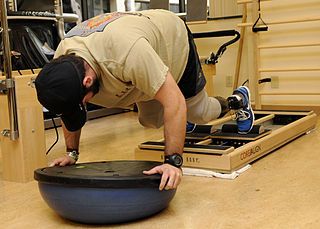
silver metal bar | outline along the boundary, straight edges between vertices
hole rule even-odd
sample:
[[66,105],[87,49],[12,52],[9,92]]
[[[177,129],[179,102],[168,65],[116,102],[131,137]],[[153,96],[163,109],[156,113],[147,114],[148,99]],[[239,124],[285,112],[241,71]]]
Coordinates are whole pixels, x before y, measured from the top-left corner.
[[10,13],[7,17],[7,18],[10,22],[10,19],[30,20],[32,19],[37,20],[53,20],[57,21],[58,20],[63,19],[64,22],[69,23],[74,23],[78,22],[79,18],[79,16],[73,13],[63,13],[62,15],[58,14],[50,13],[46,12],[28,11],[19,11],[21,12]]
[[15,140],[19,138],[18,125],[16,99],[14,83],[12,76],[11,54],[10,47],[7,16],[6,1],[4,0],[0,0],[1,5],[0,9],[1,13],[1,26],[3,30],[2,33],[3,46],[4,64],[4,72],[6,76],[7,95],[8,99],[9,116],[10,122],[10,130],[2,130],[1,133],[3,136],[10,137],[11,140]]
[[54,2],[55,14],[61,16],[59,17],[61,18],[57,17],[57,24],[58,34],[61,40],[64,39],[65,33],[64,26],[63,11],[63,7],[62,0],[54,0]]
[[71,13],[64,13],[61,15],[56,15],[56,17],[59,21],[62,16],[63,22],[70,23],[75,23],[79,21],[79,16],[77,14]]

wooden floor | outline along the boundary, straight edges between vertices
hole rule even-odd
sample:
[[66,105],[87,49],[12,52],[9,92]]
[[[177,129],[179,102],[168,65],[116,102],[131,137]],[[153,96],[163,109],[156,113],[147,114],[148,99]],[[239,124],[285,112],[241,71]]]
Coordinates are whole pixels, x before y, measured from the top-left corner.
[[[189,228],[201,229],[212,228],[216,229],[235,228],[279,228],[283,229],[290,228],[320,228],[320,132],[317,128],[308,135],[304,135],[281,148],[253,163],[251,168],[234,180],[185,176],[169,208],[152,217],[138,221],[119,225],[84,225],[71,222],[60,217],[46,205],[39,193],[36,181],[23,184],[3,181],[0,173],[0,228],[8,229],[47,228],[57,229],[72,228],[172,228],[178,229]],[[162,135],[161,130],[145,129],[138,124],[136,114],[132,112],[120,114],[89,121],[83,129],[80,162],[126,159],[133,159],[134,148],[143,141],[159,139]],[[61,138],[48,157],[48,163],[53,158],[63,153],[65,149],[61,130],[59,130]],[[53,130],[46,131],[47,147],[51,145],[56,138]],[[2,166],[0,157],[0,172]]]

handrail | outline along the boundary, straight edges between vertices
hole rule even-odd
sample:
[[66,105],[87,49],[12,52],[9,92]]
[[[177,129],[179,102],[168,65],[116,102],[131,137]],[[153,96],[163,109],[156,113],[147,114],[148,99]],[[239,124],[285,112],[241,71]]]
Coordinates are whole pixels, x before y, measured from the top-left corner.
[[8,27],[7,15],[6,0],[0,0],[1,2],[0,8],[1,14],[1,25],[3,30],[2,33],[3,44],[4,64],[4,70],[6,77],[6,79],[4,83],[6,88],[6,92],[8,99],[10,130],[5,129],[1,131],[1,134],[6,137],[10,137],[11,140],[17,140],[19,136],[18,127],[17,109],[16,104],[16,100],[14,80],[13,81],[12,73],[11,56],[9,36]]

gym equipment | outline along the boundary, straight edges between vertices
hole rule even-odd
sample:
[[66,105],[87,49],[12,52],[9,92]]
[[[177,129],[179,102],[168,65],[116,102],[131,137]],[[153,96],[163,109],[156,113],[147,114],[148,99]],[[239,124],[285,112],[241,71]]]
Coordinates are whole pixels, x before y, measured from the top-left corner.
[[261,16],[260,4],[260,0],[258,0],[258,17],[256,21],[252,27],[252,31],[255,32],[268,31],[268,27],[266,23],[263,20]]
[[91,224],[99,224],[120,223],[139,219],[153,215],[166,208],[176,193],[176,190],[167,190],[159,191],[159,186],[161,178],[160,174],[151,175],[149,176],[142,173],[144,170],[148,170],[163,163],[146,161],[113,161],[109,162],[103,161],[104,162],[81,163],[69,166],[61,167],[57,166],[38,169],[34,171],[34,178],[37,180],[41,195],[46,202],[56,213],[65,218],[74,221]]
[[224,30],[220,31],[202,32],[196,33],[192,33],[194,39],[203,38],[223,37],[228,36],[234,36],[234,38],[227,42],[221,45],[215,55],[213,52],[211,53],[209,58],[206,60],[206,64],[215,64],[218,62],[218,58],[220,58],[226,50],[227,46],[228,46],[236,42],[240,39],[240,34],[238,31],[234,30]]
[[11,38],[10,43],[13,51],[17,54],[12,58],[13,62],[12,67],[13,70],[36,69],[43,67],[47,63],[53,58],[55,47],[56,49],[59,39],[56,39],[58,35],[55,28],[53,20],[41,20],[41,24],[39,20],[32,20],[10,19],[9,22],[10,32]]
[[35,168],[46,164],[45,156],[43,153],[45,150],[45,139],[43,123],[38,121],[42,119],[42,109],[36,98],[36,94],[32,82],[34,75],[29,75],[22,77],[16,77],[12,71],[11,58],[11,53],[9,39],[9,33],[6,6],[5,1],[1,1],[1,25],[2,35],[4,71],[6,77],[0,77],[0,135],[3,171],[3,180],[23,182],[32,180],[32,173]]
[[[206,124],[212,128],[199,128],[202,130],[211,130],[206,133],[202,132],[194,133],[190,133],[186,135],[183,158],[185,167],[202,168],[225,173],[230,173],[246,165],[271,152],[289,142],[315,128],[317,117],[313,111],[254,111],[255,119],[254,126],[248,134],[241,134],[237,133],[237,128],[234,114],[211,122]],[[165,145],[163,141],[148,141],[139,145],[135,151],[135,158],[138,160],[163,161],[163,151]]]
[[225,30],[221,31],[217,31],[203,32],[192,33],[194,39],[205,38],[221,37],[228,36],[233,36],[233,38],[220,46],[216,54],[212,51],[209,56],[204,57],[200,57],[200,60],[203,71],[207,82],[205,86],[207,92],[209,96],[214,96],[213,87],[214,89],[213,80],[213,76],[216,75],[216,71],[215,64],[218,63],[218,59],[221,58],[221,57],[226,50],[228,46],[234,43],[240,39],[240,33],[235,30]]
[[[31,74],[31,71],[24,70],[20,72],[27,73],[21,76],[16,72],[12,72],[12,80],[14,80],[16,100],[16,111],[18,119],[16,120],[19,132],[18,138],[14,140],[11,140],[10,127],[10,115],[8,111],[8,104],[9,102],[5,95],[0,94],[0,129],[1,133],[0,137],[2,157],[3,179],[5,180],[17,182],[25,182],[33,180],[33,171],[37,168],[47,165],[45,154],[46,147],[42,107],[37,100],[37,97],[33,82],[37,74]],[[4,78],[0,77],[0,83]]]
[[[275,67],[267,67],[275,65],[272,61],[265,65],[266,55],[261,55],[266,51],[270,53],[274,51],[275,54],[281,53],[281,55],[291,58],[291,52],[295,52],[298,47],[302,49],[315,46],[317,49],[320,45],[319,41],[315,42],[311,38],[306,40],[302,33],[312,30],[315,23],[319,23],[320,19],[320,15],[309,15],[309,11],[313,9],[314,5],[312,4],[305,8],[297,15],[293,9],[285,12],[290,17],[286,18],[281,18],[279,14],[284,10],[281,7],[277,8],[279,1],[270,1],[266,10],[270,12],[270,20],[267,21],[268,26],[274,26],[275,29],[280,28],[283,34],[291,31],[294,29],[301,30],[300,37],[294,36],[290,39],[285,41],[274,39],[274,34],[269,34],[267,38],[258,33],[252,33],[252,54],[253,74],[250,74],[249,80],[252,97],[254,98],[255,109],[259,109],[264,110],[268,109],[287,110],[317,110],[319,106],[319,99],[313,99],[320,95],[320,91],[314,88],[314,82],[306,79],[310,76],[312,77],[315,71],[320,71],[320,68],[317,62],[308,63],[308,67],[297,64],[293,64],[292,61],[287,62],[285,61]],[[280,72],[282,77],[279,78],[282,82],[279,88],[260,87],[259,82],[264,76]],[[245,0],[237,2],[242,5],[248,10],[250,15],[257,15],[258,1],[250,1]],[[304,79],[304,87],[299,87],[299,91],[291,90],[286,77],[290,77],[290,82],[297,79],[303,75]],[[252,27],[254,23],[244,20],[238,25],[242,30],[247,27]],[[274,104],[280,96],[288,98],[288,101],[283,101],[279,104]],[[292,72],[302,72],[298,75],[290,74]],[[308,104],[300,102],[302,97]],[[306,55],[305,59],[313,57]],[[304,6],[303,1],[300,6]],[[281,51],[276,50],[281,48]],[[261,4],[266,1],[261,2]]]

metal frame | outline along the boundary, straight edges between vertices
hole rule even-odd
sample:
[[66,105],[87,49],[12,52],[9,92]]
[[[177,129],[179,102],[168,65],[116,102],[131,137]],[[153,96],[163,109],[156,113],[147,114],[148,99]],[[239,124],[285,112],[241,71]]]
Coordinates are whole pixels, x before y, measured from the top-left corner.
[[[0,30],[2,37],[3,43],[3,47],[4,63],[3,63],[6,79],[0,81],[0,94],[6,94],[8,98],[8,102],[10,125],[10,129],[0,130],[2,135],[6,137],[10,137],[11,140],[16,140],[19,138],[18,123],[17,110],[15,90],[15,83],[12,74],[11,52],[10,47],[8,22],[7,9],[7,5],[5,0],[0,0],[1,12],[1,26]],[[57,16],[57,25],[59,37],[62,39],[64,38],[64,24],[63,11],[62,0],[54,0],[55,13]],[[9,0],[8,3],[9,10],[16,11],[16,0]]]
[[58,17],[57,18],[57,27],[59,36],[61,40],[64,38],[65,34],[64,26],[63,9],[63,5],[62,0],[54,0],[54,6],[55,14],[60,16]]
[[1,0],[1,25],[3,44],[4,66],[4,71],[6,76],[6,80],[1,81],[3,91],[5,91],[7,95],[8,99],[9,116],[10,122],[10,129],[1,130],[1,134],[6,137],[10,137],[11,140],[17,140],[19,136],[18,127],[17,109],[16,102],[15,88],[14,81],[12,77],[11,51],[10,48],[9,35],[8,28],[7,13],[6,0]]

